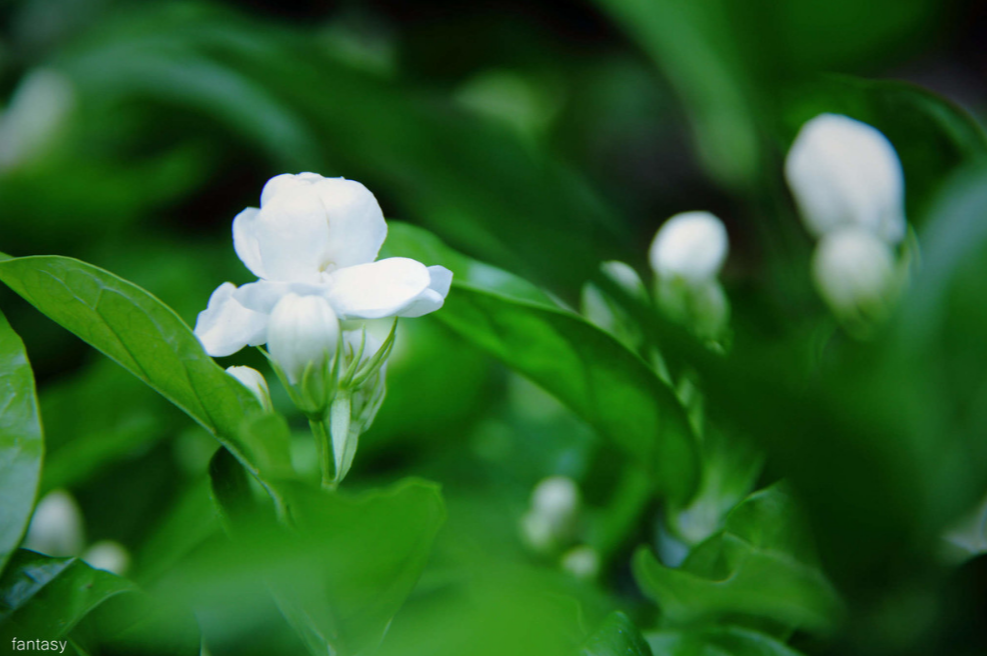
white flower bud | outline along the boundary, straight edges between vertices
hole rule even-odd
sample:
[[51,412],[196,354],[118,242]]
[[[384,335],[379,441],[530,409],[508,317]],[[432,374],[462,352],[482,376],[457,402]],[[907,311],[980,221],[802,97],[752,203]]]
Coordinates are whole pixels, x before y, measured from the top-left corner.
[[94,568],[104,570],[122,576],[129,569],[130,561],[129,552],[121,545],[114,541],[104,540],[95,543],[83,554],[82,559]]
[[891,244],[900,242],[905,233],[904,198],[904,178],[901,164],[892,145],[882,133],[865,123],[841,115],[823,114],[811,120],[803,126],[791,148],[785,164],[785,174],[807,229],[818,238],[841,227],[856,226],[863,228]]
[[562,476],[554,476],[542,480],[533,490],[531,502],[532,510],[556,521],[567,521],[575,516],[578,511],[580,500],[578,487],[572,479]]
[[268,327],[268,343],[270,355],[283,370],[291,384],[299,383],[305,371],[310,365],[321,369],[335,354],[340,334],[339,321],[329,302],[320,296],[300,296],[290,292],[279,300],[272,311]]
[[26,164],[43,155],[57,137],[73,108],[75,92],[70,80],[60,73],[50,69],[37,69],[25,76],[16,89],[5,112],[0,117],[0,171]]
[[231,366],[226,369],[226,372],[235,378],[256,396],[264,410],[270,412],[273,408],[268,385],[263,375],[257,370],[247,366]]
[[866,314],[879,313],[887,305],[894,293],[895,283],[895,258],[890,246],[865,229],[850,227],[828,234],[819,243],[813,258],[812,267],[815,283],[822,296],[837,314],[847,317],[854,317],[862,312]]
[[649,258],[652,269],[660,279],[680,278],[695,284],[706,282],[716,277],[722,267],[728,253],[728,235],[721,221],[709,212],[695,211],[675,215],[663,224],[657,233],[650,247]]
[[82,514],[77,504],[70,494],[63,490],[55,490],[46,495],[37,505],[23,544],[24,547],[47,555],[59,557],[79,555],[84,544]]
[[561,562],[562,569],[579,579],[586,580],[591,580],[596,578],[599,572],[600,566],[600,561],[598,553],[592,547],[585,545],[581,545],[571,549],[563,555]]

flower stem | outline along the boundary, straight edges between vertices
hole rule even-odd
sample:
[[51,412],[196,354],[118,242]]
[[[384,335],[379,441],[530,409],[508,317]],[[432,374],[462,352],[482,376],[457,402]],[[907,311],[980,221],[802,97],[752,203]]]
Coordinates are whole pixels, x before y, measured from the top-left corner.
[[315,438],[321,473],[321,484],[324,489],[333,489],[335,486],[334,482],[335,474],[335,461],[332,443],[327,425],[325,419],[321,418],[309,418],[309,424]]

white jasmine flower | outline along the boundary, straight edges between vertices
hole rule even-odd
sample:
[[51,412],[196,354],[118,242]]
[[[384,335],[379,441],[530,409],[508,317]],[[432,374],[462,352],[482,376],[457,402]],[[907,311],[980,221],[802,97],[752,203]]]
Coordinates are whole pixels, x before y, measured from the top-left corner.
[[92,567],[110,572],[121,576],[125,574],[129,568],[131,559],[128,551],[120,543],[110,540],[104,540],[92,544],[83,555],[82,559]]
[[257,370],[247,366],[231,366],[226,369],[226,372],[235,378],[256,396],[263,408],[267,411],[271,411],[273,408],[268,385],[263,375]]
[[227,282],[215,291],[206,310],[198,316],[195,332],[210,355],[226,356],[246,346],[269,342],[268,326],[275,306],[287,295],[323,297],[340,321],[402,316],[415,318],[441,308],[451,283],[452,272],[440,266],[429,266],[405,257],[375,261],[388,230],[376,198],[360,183],[340,178],[326,178],[314,173],[280,175],[268,181],[261,194],[261,208],[247,208],[233,222],[234,247],[239,258],[260,279],[237,289]]
[[880,313],[894,295],[896,280],[895,257],[890,246],[868,230],[857,227],[848,227],[826,235],[819,243],[814,255],[812,265],[813,276],[820,293],[837,314],[847,317],[856,317],[862,312],[866,314]]
[[271,357],[281,367],[291,384],[300,382],[306,370],[311,367],[320,373],[335,354],[340,335],[339,321],[331,305],[324,297],[315,295],[301,296],[294,293],[288,293],[280,299],[271,312],[268,328],[268,345]]
[[882,133],[865,123],[841,115],[823,114],[811,120],[803,126],[791,148],[785,164],[785,174],[807,229],[818,238],[842,227],[855,226],[868,230],[881,239],[892,244],[900,242],[905,234],[904,193],[904,176],[900,161],[892,145]]
[[41,499],[36,508],[23,543],[24,547],[47,555],[59,557],[78,555],[82,550],[84,542],[82,514],[73,497],[65,490],[54,490]]
[[663,224],[656,234],[649,251],[650,265],[659,279],[682,279],[691,284],[698,284],[714,279],[722,268],[728,252],[728,238],[726,230],[721,221],[710,212],[695,211],[675,215]]

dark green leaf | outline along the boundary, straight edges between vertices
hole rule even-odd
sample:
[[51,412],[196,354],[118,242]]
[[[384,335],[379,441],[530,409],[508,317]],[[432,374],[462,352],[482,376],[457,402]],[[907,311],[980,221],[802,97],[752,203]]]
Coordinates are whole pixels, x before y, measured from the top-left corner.
[[652,650],[642,636],[636,625],[624,614],[620,612],[613,612],[605,621],[602,627],[588,639],[582,650],[582,656],[652,656]]
[[666,616],[678,622],[727,615],[744,615],[767,619],[783,626],[824,632],[832,629],[840,615],[840,602],[834,590],[814,561],[811,542],[791,497],[776,486],[755,493],[730,513],[723,531],[697,546],[679,568],[665,567],[644,547],[634,557],[634,574],[641,588],[656,601]]
[[17,552],[0,580],[0,640],[7,645],[12,640],[70,640],[76,644],[86,644],[83,653],[103,653],[103,649],[111,647],[111,653],[148,654],[175,656],[196,656],[199,652],[198,628],[190,614],[163,606],[143,593],[130,581],[111,573],[93,568],[78,558],[53,558],[23,549]]
[[20,541],[32,512],[40,478],[43,450],[43,440],[33,374],[22,342],[9,325],[5,317],[0,312],[0,500],[0,572]]
[[12,637],[55,640],[64,637],[93,609],[115,595],[137,590],[130,581],[110,573],[92,568],[78,558],[53,558],[22,549],[15,554],[0,580],[0,623],[3,627],[0,637],[7,645]]
[[470,261],[445,249],[427,232],[405,226],[388,245],[391,254],[429,255],[455,267],[453,287],[443,308],[434,316],[466,339],[492,354],[551,393],[606,437],[622,447],[654,475],[657,487],[676,501],[686,502],[696,489],[698,474],[697,446],[685,412],[669,387],[661,381],[646,363],[610,335],[575,314],[549,304],[548,300],[509,274]]
[[261,409],[249,391],[228,375],[206,354],[192,332],[174,312],[146,291],[106,271],[74,259],[54,256],[12,258],[6,257],[0,260],[0,279],[49,317],[107,355],[171,401],[210,431],[261,481],[276,478],[291,467],[286,444],[277,440],[245,439],[239,428],[244,417]]

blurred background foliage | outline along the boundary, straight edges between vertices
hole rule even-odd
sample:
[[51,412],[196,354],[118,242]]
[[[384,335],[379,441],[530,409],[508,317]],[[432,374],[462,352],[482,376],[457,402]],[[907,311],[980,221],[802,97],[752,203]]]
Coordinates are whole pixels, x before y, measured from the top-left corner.
[[[8,0],[0,5],[0,247],[10,255],[57,254],[81,258],[145,287],[192,324],[217,282],[249,280],[230,248],[230,221],[275,173],[308,171],[360,180],[375,193],[392,224],[392,254],[426,248],[428,264],[448,261],[459,279],[532,301],[525,282],[493,275],[468,257],[525,278],[572,308],[589,280],[617,298],[676,374],[700,381],[706,418],[701,479],[654,483],[641,473],[636,428],[620,429],[620,406],[590,409],[578,390],[551,389],[552,369],[462,337],[479,329],[461,309],[494,302],[454,289],[450,312],[402,323],[382,412],[363,441],[348,487],[368,489],[411,475],[440,483],[448,515],[424,574],[387,634],[383,654],[540,654],[587,653],[724,654],[979,654],[987,652],[982,622],[987,613],[986,539],[944,542],[941,535],[973,512],[987,488],[987,318],[981,298],[987,265],[987,147],[978,122],[987,108],[987,7],[971,0],[614,0],[538,2],[141,2],[121,0]],[[219,560],[222,529],[210,498],[207,471],[214,441],[167,402],[3,287],[0,305],[27,347],[38,383],[47,450],[40,490],[70,489],[83,509],[87,540],[116,539],[133,554],[132,580],[194,605],[210,654],[303,653],[304,646],[250,576],[255,560]],[[874,339],[862,344],[843,336],[812,289],[807,272],[811,241],[801,228],[781,177],[782,159],[802,122],[826,110],[875,125],[891,139],[905,167],[909,221],[921,245],[921,263],[898,313]],[[644,275],[647,244],[665,217],[697,208],[723,217],[732,241],[725,282],[733,307],[734,344],[728,359],[710,353],[599,275],[600,261],[622,259]],[[596,582],[581,581],[525,550],[517,529],[534,485],[551,474],[577,480],[588,512],[585,530],[603,563]],[[744,592],[776,551],[823,570],[831,581],[802,581],[759,606]],[[277,388],[275,404],[291,421],[298,469],[314,463],[304,423]],[[666,564],[725,523],[726,527],[673,572],[637,546],[650,544]],[[640,375],[628,353],[604,356],[621,382]],[[464,257],[429,242],[396,221],[423,226]],[[527,338],[502,327],[491,338],[516,347]],[[712,525],[689,532],[698,507],[712,516]],[[805,527],[791,519],[793,496],[804,507]],[[787,487],[774,486],[738,505],[748,492],[785,478]],[[564,333],[566,320],[546,314],[539,320]],[[262,367],[253,352],[225,361]],[[601,624],[607,637],[583,643]]]

